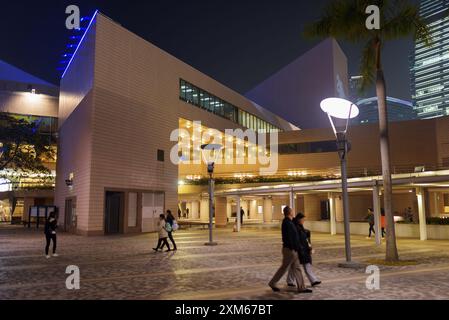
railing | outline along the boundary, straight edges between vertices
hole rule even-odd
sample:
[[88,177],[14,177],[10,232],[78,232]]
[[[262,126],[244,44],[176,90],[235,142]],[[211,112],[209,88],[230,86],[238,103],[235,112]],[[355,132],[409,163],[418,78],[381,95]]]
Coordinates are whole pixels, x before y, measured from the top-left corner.
[[[335,168],[309,170],[299,169],[279,170],[276,174],[267,176],[261,176],[258,171],[241,173],[233,172],[224,172],[215,174],[215,184],[230,184],[253,183],[268,183],[291,182],[301,182],[331,180],[340,178],[340,168],[334,167]],[[412,165],[398,165],[392,166],[391,174],[409,174],[434,171],[449,170],[448,164],[414,164]],[[358,178],[365,177],[382,176],[382,169],[380,165],[376,167],[348,167],[348,178]],[[202,176],[195,179],[188,179],[188,176],[179,178],[187,185],[206,185],[208,182],[208,177]]]

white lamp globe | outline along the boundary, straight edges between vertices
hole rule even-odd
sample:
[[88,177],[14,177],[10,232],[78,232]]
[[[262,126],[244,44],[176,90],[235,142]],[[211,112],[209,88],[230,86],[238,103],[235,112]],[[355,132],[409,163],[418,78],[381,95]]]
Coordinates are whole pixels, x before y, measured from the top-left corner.
[[339,98],[328,98],[323,100],[320,105],[322,110],[328,114],[332,117],[340,119],[351,119],[356,118],[359,114],[359,109],[356,105],[349,101],[345,99]]

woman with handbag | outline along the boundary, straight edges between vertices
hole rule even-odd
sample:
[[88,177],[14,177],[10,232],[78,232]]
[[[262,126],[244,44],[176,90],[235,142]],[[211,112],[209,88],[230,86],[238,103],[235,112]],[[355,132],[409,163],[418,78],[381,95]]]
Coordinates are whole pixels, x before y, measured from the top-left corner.
[[178,227],[174,216],[172,214],[171,210],[167,210],[167,214],[166,219],[167,223],[170,225],[171,229],[172,230],[168,231],[168,237],[172,243],[174,247],[173,250],[176,251],[177,251],[177,247],[173,237],[173,231],[176,231]]

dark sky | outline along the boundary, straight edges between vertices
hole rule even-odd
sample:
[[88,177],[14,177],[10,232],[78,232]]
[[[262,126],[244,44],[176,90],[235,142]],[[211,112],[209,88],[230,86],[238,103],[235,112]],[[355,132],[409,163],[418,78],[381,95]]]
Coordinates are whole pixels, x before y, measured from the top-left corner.
[[[67,42],[67,31],[65,27],[65,7],[73,3],[80,7],[82,15],[91,15],[97,8],[111,18],[142,37],[187,63],[239,92],[244,93],[315,45],[318,41],[309,41],[302,38],[301,33],[304,25],[318,18],[323,7],[329,0],[196,0],[94,1],[76,0],[30,1],[1,1],[0,8],[2,15],[0,22],[0,59],[55,84],[59,83],[59,74],[56,69],[60,57]],[[414,45],[410,38],[387,45],[384,55],[384,65],[388,83],[388,95],[400,98],[410,99],[409,78],[409,55]],[[359,50],[357,46],[340,43],[348,58],[350,74],[358,74]]]

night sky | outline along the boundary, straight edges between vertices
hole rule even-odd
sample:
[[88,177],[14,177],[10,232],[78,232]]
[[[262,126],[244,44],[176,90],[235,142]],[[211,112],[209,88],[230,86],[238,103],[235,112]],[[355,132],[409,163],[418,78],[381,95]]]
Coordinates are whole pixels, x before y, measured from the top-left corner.
[[[1,18],[0,23],[0,59],[54,84],[59,84],[58,62],[66,44],[68,32],[65,28],[65,7],[73,3],[80,7],[82,15],[90,15],[97,9],[130,30],[180,59],[240,93],[244,93],[275,72],[314,46],[318,41],[305,40],[301,35],[304,25],[317,19],[323,7],[329,0],[201,0],[91,1],[78,0],[62,1],[2,1],[0,5]],[[384,53],[384,64],[388,85],[388,95],[410,100],[409,57],[413,47],[413,39],[407,39],[388,44]],[[360,48],[351,44],[340,43],[348,58],[350,74],[358,74],[358,65]]]

